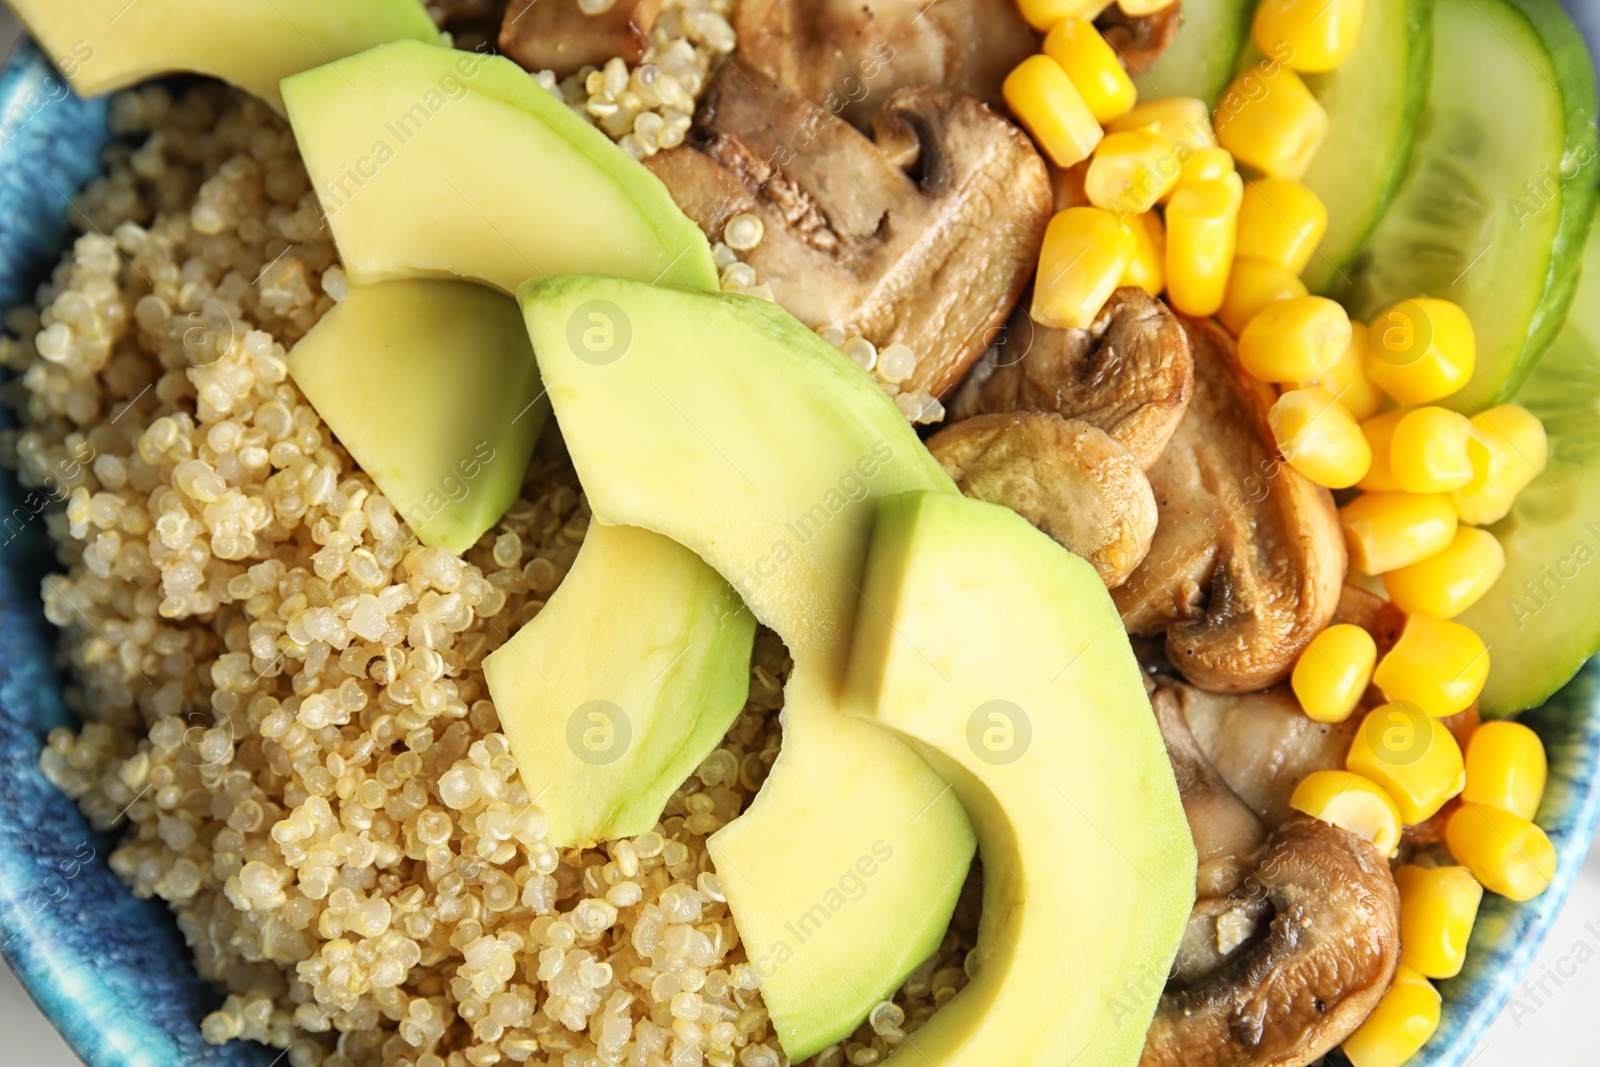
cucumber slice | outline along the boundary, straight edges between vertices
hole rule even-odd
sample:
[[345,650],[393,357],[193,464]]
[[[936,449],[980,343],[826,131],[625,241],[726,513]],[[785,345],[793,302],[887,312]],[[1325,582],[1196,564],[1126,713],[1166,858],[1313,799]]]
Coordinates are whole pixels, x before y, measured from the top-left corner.
[[1409,171],[1396,197],[1362,250],[1345,270],[1347,282],[1334,293],[1363,321],[1394,301],[1422,294],[1454,300],[1467,311],[1477,336],[1477,368],[1471,383],[1451,402],[1467,410],[1478,410],[1511,393],[1530,367],[1567,297],[1550,280],[1566,278],[1576,260],[1594,182],[1595,129],[1572,118],[1594,112],[1594,79],[1574,28],[1552,0],[1435,0],[1433,67],[1429,93]]
[[1491,666],[1479,709],[1485,717],[1502,717],[1541,704],[1570,678],[1600,646],[1600,502],[1600,226],[1592,230],[1582,254],[1582,275],[1569,319],[1516,397],[1544,421],[1550,444],[1550,461],[1544,475],[1522,492],[1508,517],[1491,528],[1505,548],[1508,566],[1496,586],[1456,620],[1474,628],[1488,644]]
[[1343,65],[1330,73],[1305,76],[1305,82],[1328,112],[1329,130],[1302,182],[1321,198],[1328,210],[1328,229],[1303,277],[1310,290],[1323,293],[1342,281],[1340,271],[1372,232],[1404,178],[1419,117],[1427,97],[1431,66],[1433,0],[1395,0],[1368,4],[1355,50]]
[[1234,73],[1236,62],[1248,38],[1255,0],[1181,0],[1180,25],[1171,45],[1152,68],[1135,79],[1140,100],[1153,100],[1174,97],[1198,97],[1214,107]]

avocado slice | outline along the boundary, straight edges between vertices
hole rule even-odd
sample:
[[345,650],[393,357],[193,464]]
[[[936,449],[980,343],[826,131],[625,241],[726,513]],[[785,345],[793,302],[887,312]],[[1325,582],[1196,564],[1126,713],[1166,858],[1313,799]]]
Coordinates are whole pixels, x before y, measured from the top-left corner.
[[649,171],[509,60],[412,41],[399,41],[287,78],[281,86],[291,125],[349,276],[359,283],[418,276],[461,276],[514,293],[523,281],[575,270],[605,271],[675,285],[716,290],[719,281],[707,239]]
[[517,304],[503,295],[475,284],[456,281],[412,280],[351,287],[347,299],[333,307],[288,353],[289,374],[339,440],[394,505],[422,543],[463,552],[499,519],[520,492],[524,471],[550,410]]
[[[669,797],[724,736],[746,703],[755,621],[724,580],[678,543],[638,528],[591,523],[574,565],[540,613],[484,661],[484,672],[526,789],[548,818],[547,838],[556,848],[586,847],[605,840],[644,833],[654,828]],[[641,612],[641,594],[652,608]]]
[[763,788],[745,814],[716,833],[708,843],[748,957],[762,975],[763,997],[786,1054],[795,1062],[844,1037],[939,944],[976,847],[968,819],[951,790],[908,746],[880,728],[837,713],[875,498],[918,488],[957,496],[955,488],[884,394],[837,350],[772,303],[736,295],[695,293],[611,277],[577,275],[526,284],[521,295],[529,329],[569,449],[597,518],[654,529],[699,554],[729,580],[757,616],[784,638],[795,663],[785,693],[783,749]]
[[975,979],[907,1041],[919,1055],[900,1054],[903,1063],[935,1067],[997,1064],[1135,1065],[1195,899],[1196,852],[1142,676],[1111,599],[1096,571],[1006,508],[943,493],[908,493],[879,501],[843,703],[847,712],[893,730],[912,744],[949,780],[976,824],[985,875]]
[[419,0],[133,0],[13,0],[10,5],[80,96],[92,96],[123,88],[162,74],[186,71],[218,78],[255,95],[282,113],[279,82],[285,77],[389,41],[404,39],[437,43],[441,36]]

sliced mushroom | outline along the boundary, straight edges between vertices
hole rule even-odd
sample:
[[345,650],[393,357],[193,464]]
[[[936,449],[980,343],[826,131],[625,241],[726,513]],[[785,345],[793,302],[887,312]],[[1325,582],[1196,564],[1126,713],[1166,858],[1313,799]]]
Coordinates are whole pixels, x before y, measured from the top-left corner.
[[580,8],[577,0],[511,0],[501,25],[499,40],[501,51],[529,71],[551,70],[561,79],[587,66],[601,67],[613,57],[621,57],[629,66],[636,64],[648,47],[650,34],[660,10],[661,0],[617,0],[603,11],[590,15]]
[[1380,657],[1388,652],[1398,639],[1405,622],[1405,614],[1391,602],[1355,585],[1345,584],[1331,623],[1346,623],[1362,627],[1373,637]]
[[1156,528],[1156,504],[1147,478],[1128,452],[1097,427],[1048,412],[1019,412],[978,416],[946,427],[928,440],[928,449],[967,496],[1010,507],[1051,537],[1092,564],[1109,588],[1121,584],[1144,557]]
[[1058,329],[1036,325],[1023,307],[1018,309],[999,344],[975,367],[951,404],[951,418],[960,420],[980,413],[1025,410],[1052,411],[1096,425],[1124,446],[1146,471],[1156,461],[1183,419],[1193,393],[1194,373],[1189,341],[1180,322],[1163,303],[1135,287],[1121,287],[1114,292],[1088,330]]
[[1318,723],[1305,715],[1288,684],[1245,694],[1219,694],[1172,682],[1167,691],[1180,707],[1205,758],[1227,784],[1269,828],[1275,828],[1293,814],[1288,802],[1299,782],[1315,771],[1342,768],[1360,720],[1359,714],[1339,724]]
[[1096,28],[1117,53],[1123,65],[1130,74],[1140,74],[1151,68],[1171,44],[1181,24],[1181,0],[1175,1],[1160,10],[1144,16],[1129,16],[1113,3],[1095,20]]
[[1140,1067],[1305,1067],[1338,1045],[1364,1021],[1392,982],[1399,955],[1398,894],[1387,862],[1372,844],[1344,830],[1301,814],[1279,826],[1255,870],[1221,905],[1250,914],[1264,908],[1272,913],[1264,928],[1217,971],[1184,984],[1172,983],[1162,997],[1146,1039]]
[[900,390],[943,396],[982,353],[1009,313],[1033,268],[1051,209],[1050,179],[1033,145],[1016,127],[973,98],[944,89],[913,88],[896,91],[873,120],[875,139],[870,139],[826,110],[729,64],[714,79],[698,115],[693,145],[658,154],[647,162],[689,215],[716,241],[731,216],[750,211],[764,222],[764,238],[744,257],[782,305],[813,329],[831,325],[866,338],[882,348],[899,341],[916,353],[916,368]]
[[1185,678],[1204,689],[1232,694],[1263,688],[1284,679],[1307,642],[1327,625],[1337,606],[1346,569],[1345,548],[1331,494],[1277,460],[1265,415],[1276,395],[1272,386],[1248,378],[1238,366],[1231,338],[1213,323],[1183,320],[1194,350],[1195,396],[1177,433],[1148,472],[1161,516],[1150,552],[1130,580],[1113,593],[1126,627],[1132,633],[1151,634],[1165,629],[1168,657]]
[[1001,84],[1012,68],[1039,49],[1040,40],[1012,4],[983,0],[741,0],[736,9],[734,26],[739,44],[736,61],[746,70],[759,73],[862,128],[896,90],[913,84],[951,88],[973,95],[997,108],[1002,107]]

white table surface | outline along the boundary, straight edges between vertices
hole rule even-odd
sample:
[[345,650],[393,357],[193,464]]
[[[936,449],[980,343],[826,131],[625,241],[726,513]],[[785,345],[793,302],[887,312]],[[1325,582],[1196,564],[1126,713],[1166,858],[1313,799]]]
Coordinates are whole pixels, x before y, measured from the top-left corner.
[[[1567,903],[1518,994],[1496,1020],[1468,1067],[1593,1067],[1600,1059],[1587,1026],[1578,1022],[1600,1002],[1600,850],[1592,849]],[[7,1062],[37,1067],[80,1067],[80,1063],[25,993],[7,966],[0,960],[0,1033],[5,1035]],[[1600,27],[1600,0],[1567,0],[1579,20],[1591,29]],[[9,11],[0,5],[0,57],[7,53],[17,30]]]

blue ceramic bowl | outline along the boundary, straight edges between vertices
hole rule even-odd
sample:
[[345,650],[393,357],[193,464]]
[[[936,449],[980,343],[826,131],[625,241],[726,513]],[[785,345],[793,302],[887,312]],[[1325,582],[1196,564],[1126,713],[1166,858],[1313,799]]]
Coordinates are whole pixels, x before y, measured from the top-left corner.
[[[52,787],[36,769],[47,731],[70,720],[62,705],[52,629],[41,614],[39,587],[52,562],[37,514],[41,505],[6,472],[0,478],[0,950],[44,1012],[83,1059],[94,1067],[265,1067],[278,1061],[276,1052],[241,1042],[217,1049],[200,1041],[199,1022],[222,998],[196,977],[175,923],[160,901],[137,901],[114,877],[105,861],[115,836],[93,832],[71,801]],[[1543,736],[1550,759],[1550,782],[1538,821],[1547,830],[1559,856],[1558,874],[1547,893],[1526,905],[1488,896],[1479,917],[1465,972],[1440,986],[1445,998],[1442,1026],[1414,1067],[1462,1067],[1536,954],[1584,859],[1600,808],[1600,660],[1595,661],[1544,707],[1523,719]],[[105,104],[76,99],[32,46],[25,43],[0,72],[0,310],[25,301],[59,256],[69,236],[64,216],[69,195],[96,173],[107,136]]]

